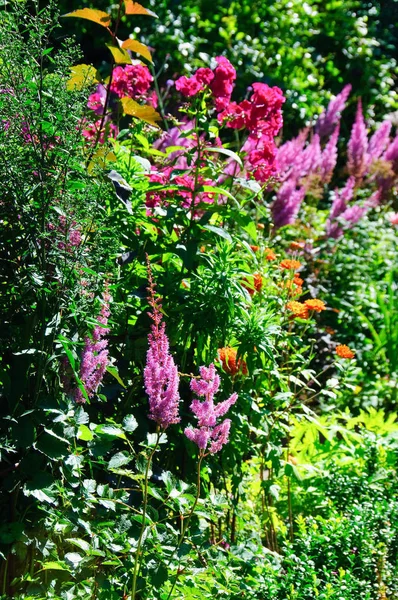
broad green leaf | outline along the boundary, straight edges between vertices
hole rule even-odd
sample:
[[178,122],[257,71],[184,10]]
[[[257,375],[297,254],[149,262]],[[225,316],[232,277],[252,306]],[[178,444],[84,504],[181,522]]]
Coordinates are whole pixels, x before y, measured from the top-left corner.
[[86,425],[82,424],[81,426],[80,424],[77,434],[77,439],[79,439],[83,441],[91,441],[93,438],[93,434],[92,432]]
[[127,51],[119,47],[112,44],[106,44],[106,45],[110,51],[116,64],[131,64],[131,58]]
[[76,65],[70,68],[72,74],[70,78],[66,81],[66,88],[71,91],[76,90],[80,90],[86,87],[92,86],[94,84],[99,82],[101,78],[98,72],[92,65],[80,64],[81,65]]
[[129,50],[134,52],[142,56],[151,63],[152,61],[152,57],[148,47],[144,44],[132,39],[129,39],[121,43],[122,49]]
[[92,21],[105,27],[110,27],[111,19],[108,13],[96,9],[86,8],[83,9],[79,9],[67,14],[63,15],[63,17],[71,17],[80,18]]
[[108,464],[108,468],[111,469],[117,468],[127,464],[131,461],[131,456],[126,452],[118,452],[111,458]]
[[137,427],[138,427],[138,423],[133,415],[128,415],[124,418],[123,422],[123,426],[124,430],[130,433],[134,432]]
[[155,127],[159,127],[156,122],[161,120],[161,116],[159,114],[152,106],[146,105],[141,105],[136,102],[129,97],[125,97],[120,100],[125,114],[138,118],[146,122]]
[[125,7],[125,11],[126,15],[146,15],[151,16],[157,18],[157,14],[152,11],[143,7],[142,5],[132,0],[124,0]]

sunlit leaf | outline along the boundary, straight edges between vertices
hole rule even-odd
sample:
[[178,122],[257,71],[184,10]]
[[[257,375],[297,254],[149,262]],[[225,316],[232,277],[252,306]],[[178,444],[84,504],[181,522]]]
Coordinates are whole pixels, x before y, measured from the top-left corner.
[[112,54],[114,60],[116,64],[131,64],[131,58],[127,51],[119,47],[112,44],[106,44],[106,45]]
[[157,14],[152,11],[143,7],[142,5],[132,0],[124,0],[125,8],[125,13],[128,15],[146,15],[151,16],[157,18]]
[[158,127],[157,121],[161,120],[161,116],[159,114],[152,106],[148,105],[141,105],[136,102],[129,97],[125,97],[121,99],[122,106],[125,114],[138,118],[145,121],[153,126]]
[[80,18],[92,21],[105,27],[109,27],[110,23],[111,23],[111,19],[108,13],[95,9],[87,8],[79,9],[67,14],[63,15],[65,17],[73,17]]
[[56,570],[69,571],[69,570],[63,563],[54,561],[50,561],[48,562],[43,564],[42,569],[40,569],[40,571],[47,570]]
[[80,90],[86,87],[88,87],[100,81],[100,77],[98,71],[91,65],[82,64],[70,67],[72,75],[66,82],[66,88],[71,91],[76,90]]
[[133,39],[129,39],[123,42],[122,42],[121,46],[123,49],[132,51],[142,56],[149,61],[152,62],[152,57],[150,52],[147,46]]

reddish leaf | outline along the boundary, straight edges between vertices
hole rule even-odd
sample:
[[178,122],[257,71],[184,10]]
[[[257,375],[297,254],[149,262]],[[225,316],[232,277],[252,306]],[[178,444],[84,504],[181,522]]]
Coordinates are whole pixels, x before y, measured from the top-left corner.
[[134,0],[124,0],[125,6],[125,13],[128,15],[146,15],[154,17],[158,18],[157,17],[157,15],[152,11],[143,7],[143,6],[138,3],[133,1]]
[[121,48],[132,51],[142,56],[150,62],[152,62],[152,58],[149,50],[147,46],[137,41],[132,39],[128,39],[121,44]]
[[80,18],[92,21],[97,23],[105,27],[109,27],[111,20],[110,16],[106,12],[94,9],[85,8],[83,9],[79,9],[70,13],[63,15],[65,17],[73,17]]
[[141,105],[136,102],[129,97],[125,97],[121,99],[122,106],[125,114],[138,118],[145,121],[153,126],[158,127],[157,121],[161,120],[161,117],[153,107],[149,105]]

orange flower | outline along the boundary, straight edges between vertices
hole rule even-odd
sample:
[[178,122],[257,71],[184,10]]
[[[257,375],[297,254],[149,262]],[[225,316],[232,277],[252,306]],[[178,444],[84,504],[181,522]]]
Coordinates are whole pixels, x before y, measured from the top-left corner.
[[337,332],[334,329],[329,326],[328,326],[326,327],[325,328],[325,332],[329,334],[329,335],[333,335]]
[[285,260],[282,260],[279,266],[283,269],[289,269],[296,270],[300,268],[301,267],[301,263],[299,261],[295,260],[287,259],[283,259]]
[[200,252],[203,253],[206,251],[206,248],[203,244],[200,248]]
[[271,261],[276,259],[276,255],[274,251],[272,249],[268,248],[267,247],[264,251],[264,253],[266,260]]
[[259,230],[263,230],[265,229],[265,225],[263,223],[259,223],[258,222],[257,227]]
[[297,272],[294,276],[293,283],[298,286],[302,286],[303,282],[304,283],[303,279],[300,278],[298,273]]
[[295,250],[303,249],[305,245],[305,241],[301,240],[297,240],[299,241],[295,241],[291,242],[290,247],[290,249]]
[[250,247],[253,252],[257,252],[259,250],[259,246],[254,245],[250,245]]
[[309,299],[304,302],[308,309],[312,310],[316,312],[320,312],[326,309],[325,303],[322,301],[318,299]]
[[339,357],[344,358],[351,359],[355,357],[355,352],[351,350],[348,346],[344,345],[338,345],[336,348],[336,353]]
[[236,375],[240,370],[244,376],[248,374],[246,362],[242,359],[236,360],[237,356],[237,350],[233,348],[229,347],[226,347],[218,349],[218,357],[224,371],[232,376]]
[[309,311],[307,306],[304,304],[300,302],[295,301],[291,301],[286,304],[287,309],[293,312],[294,317],[300,317],[298,318],[308,319],[309,315]]
[[[260,292],[263,286],[263,279],[260,273],[255,273],[253,276],[253,282],[249,281],[246,277],[243,281],[242,286],[248,291],[251,296],[253,295],[255,291]],[[250,285],[248,285],[244,284],[246,283]]]

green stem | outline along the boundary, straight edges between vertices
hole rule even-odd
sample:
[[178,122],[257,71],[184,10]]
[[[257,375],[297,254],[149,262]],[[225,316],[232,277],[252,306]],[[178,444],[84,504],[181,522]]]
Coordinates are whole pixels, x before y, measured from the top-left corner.
[[[195,500],[187,517],[183,518],[183,524],[181,533],[176,547],[174,550],[169,562],[170,563],[174,556],[178,551],[181,546],[185,536],[185,534],[198,502],[200,494],[200,480],[201,464],[203,459],[205,455],[202,449],[199,457],[197,471],[197,491],[196,495]],[[179,573],[179,569],[180,561],[179,561],[175,578],[172,587],[166,600],[170,600],[178,579]]]
[[161,432],[158,431],[155,445],[152,450],[149,456],[146,468],[144,480],[143,508],[142,511],[142,524],[137,547],[135,558],[133,575],[132,596],[131,594],[132,600],[135,600],[136,592],[137,579],[140,568],[142,561],[141,555],[141,550],[145,528],[146,520],[146,515],[148,500],[148,479],[151,462],[159,444]]

